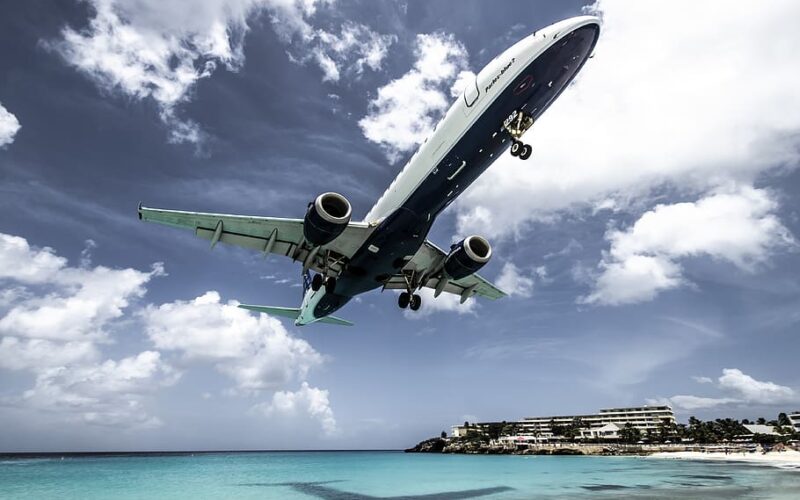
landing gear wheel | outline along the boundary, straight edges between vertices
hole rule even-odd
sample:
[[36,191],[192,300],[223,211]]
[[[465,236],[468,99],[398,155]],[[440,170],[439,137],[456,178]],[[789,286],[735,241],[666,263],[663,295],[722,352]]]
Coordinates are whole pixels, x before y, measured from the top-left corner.
[[523,160],[526,160],[531,156],[532,152],[532,148],[530,145],[524,144],[526,145],[523,145],[521,150],[519,154],[519,158]]
[[311,288],[313,291],[317,291],[322,287],[323,283],[323,279],[322,275],[318,274],[315,274],[312,279],[311,284]]
[[402,292],[399,296],[398,300],[398,304],[401,309],[404,309],[408,307],[411,301],[411,295],[407,292]]
[[524,146],[522,142],[517,140],[514,140],[511,145],[510,152],[512,156],[518,156],[521,154],[521,150],[523,150]]
[[421,304],[421,296],[417,294],[415,294],[411,297],[410,304],[410,308],[412,311],[416,311],[420,308]]
[[324,282],[326,293],[330,294],[334,293],[336,285],[336,278],[334,277],[329,277],[325,279],[325,284]]

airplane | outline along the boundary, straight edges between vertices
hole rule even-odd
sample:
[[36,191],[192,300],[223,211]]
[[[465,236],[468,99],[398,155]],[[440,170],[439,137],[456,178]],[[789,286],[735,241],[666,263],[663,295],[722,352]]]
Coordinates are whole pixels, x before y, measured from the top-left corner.
[[472,235],[451,246],[447,253],[426,238],[437,216],[508,148],[517,159],[528,160],[533,148],[520,139],[569,84],[591,56],[599,36],[601,20],[593,16],[581,16],[561,21],[532,33],[499,55],[477,74],[362,221],[351,221],[352,207],[343,194],[325,192],[309,203],[303,219],[296,219],[192,212],[138,207],[138,217],[142,220],[193,230],[198,237],[209,240],[212,248],[219,242],[270,254],[282,255],[302,263],[304,295],[300,308],[241,304],[241,308],[294,319],[297,327],[316,322],[349,325],[353,323],[331,315],[354,297],[377,288],[400,290],[398,306],[416,311],[422,306],[418,291],[425,287],[433,289],[435,298],[443,292],[460,295],[461,304],[474,295],[494,300],[508,295],[476,273],[492,258],[491,244],[481,235]]

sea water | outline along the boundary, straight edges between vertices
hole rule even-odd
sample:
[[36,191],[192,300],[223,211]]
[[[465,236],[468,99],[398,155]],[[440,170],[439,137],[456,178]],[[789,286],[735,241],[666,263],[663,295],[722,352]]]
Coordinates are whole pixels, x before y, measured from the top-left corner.
[[244,453],[207,453],[158,455],[78,456],[0,459],[0,498],[49,498],[72,499],[116,498],[226,498],[360,500],[379,498],[442,500],[469,498],[504,499],[553,498],[800,498],[800,471],[754,465],[632,457],[443,455],[439,454],[405,454],[401,452],[248,452]]

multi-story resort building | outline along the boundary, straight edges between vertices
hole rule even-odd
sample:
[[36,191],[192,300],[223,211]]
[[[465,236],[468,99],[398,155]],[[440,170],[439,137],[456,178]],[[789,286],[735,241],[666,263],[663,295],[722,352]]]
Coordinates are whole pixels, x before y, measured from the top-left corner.
[[[664,425],[675,425],[676,421],[672,408],[665,406],[642,406],[638,407],[601,409],[598,413],[593,414],[528,417],[518,421],[505,423],[514,427],[514,434],[516,438],[527,438],[531,441],[544,442],[560,438],[553,431],[553,427],[575,426],[580,428],[580,439],[618,439],[620,430],[628,424],[640,431],[643,435],[650,431],[655,433]],[[464,425],[452,426],[452,437],[465,436],[469,430],[477,430],[484,431],[499,423],[494,422],[473,423],[466,427]]]
[[800,410],[799,410],[789,414],[788,417],[791,422],[793,427],[794,427],[795,432],[800,432]]

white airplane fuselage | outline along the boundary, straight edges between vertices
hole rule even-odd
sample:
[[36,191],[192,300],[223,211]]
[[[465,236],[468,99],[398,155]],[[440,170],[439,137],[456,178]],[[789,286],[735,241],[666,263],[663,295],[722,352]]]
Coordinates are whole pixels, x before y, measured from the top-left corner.
[[423,243],[437,215],[482,174],[513,143],[513,138],[503,124],[516,113],[524,113],[536,121],[569,84],[592,53],[599,34],[600,20],[592,16],[581,16],[556,23],[527,36],[495,58],[481,70],[453,105],[366,216],[364,220],[375,228],[338,279],[335,293],[326,293],[325,286],[316,291],[308,288],[295,324],[304,325],[319,320],[340,308],[356,295],[378,287],[415,254]]

